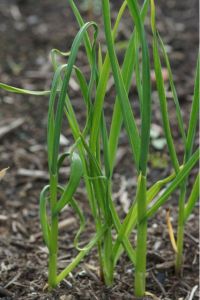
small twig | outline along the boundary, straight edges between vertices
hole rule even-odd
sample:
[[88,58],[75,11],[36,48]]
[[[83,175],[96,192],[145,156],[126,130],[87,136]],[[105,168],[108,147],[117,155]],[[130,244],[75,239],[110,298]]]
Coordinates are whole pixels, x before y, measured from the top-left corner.
[[28,284],[26,285],[16,281],[12,283],[14,284],[12,285],[14,285],[27,288],[28,287],[30,286]]
[[167,295],[165,290],[162,284],[161,283],[156,277],[152,271],[151,273],[152,277],[155,282],[158,286],[165,297]]
[[189,233],[187,232],[185,232],[185,235],[189,238],[191,238],[189,239],[195,243],[195,244],[199,244],[199,240],[200,239],[196,238]]
[[86,264],[84,264],[84,268],[88,274],[94,281],[99,282],[100,282],[100,280],[98,276],[96,275],[96,271],[97,271],[99,270],[92,271],[90,267],[90,265]]
[[158,263],[162,263],[166,261],[165,260],[162,256],[157,253],[152,251],[148,251],[147,256],[149,259],[149,260],[153,260]]
[[[49,175],[46,171],[40,170],[32,170],[28,169],[20,168],[17,173],[19,176],[30,177],[36,179],[41,179],[46,181],[49,180]],[[64,168],[60,168],[59,173],[63,175],[69,174],[69,168],[67,167],[62,167]]]
[[174,267],[174,261],[167,261],[165,262],[160,264],[156,264],[156,269],[164,269],[162,270],[166,269],[170,269]]
[[7,134],[21,126],[25,121],[23,118],[18,118],[20,119],[15,120],[9,124],[4,126],[0,128],[0,138],[1,138]]
[[8,220],[8,216],[2,215],[0,215],[0,222],[3,221],[7,221]]
[[198,285],[197,285],[193,287],[191,292],[188,298],[188,300],[192,300],[194,298],[196,290],[198,289]]
[[43,292],[47,290],[49,286],[47,282],[42,289]]
[[15,283],[15,282],[21,275],[21,273],[19,273],[15,276],[14,277],[14,278],[7,283],[4,287],[5,288],[7,288],[14,283]]
[[76,222],[76,219],[74,217],[70,217],[70,218],[62,220],[63,221],[59,222],[58,227],[60,229],[62,229],[68,226],[71,226],[72,225],[73,227]]
[[49,179],[49,176],[47,172],[40,170],[32,170],[20,168],[17,173],[20,176],[30,177],[38,179],[42,179],[47,180]]
[[[70,217],[70,218],[62,220],[63,221],[59,222],[58,226],[59,230],[60,230],[68,226],[74,226],[75,222],[76,224],[76,219],[72,217]],[[36,242],[34,241],[42,237],[42,232],[38,232],[38,233],[31,235],[30,239],[29,240],[31,243]]]
[[33,245],[25,243],[24,241],[15,240],[11,240],[10,244],[19,248],[26,249],[26,250],[28,249],[32,249],[35,247]]
[[145,294],[145,296],[148,296],[155,300],[159,300],[161,299],[157,297],[157,296],[152,293],[146,291]]

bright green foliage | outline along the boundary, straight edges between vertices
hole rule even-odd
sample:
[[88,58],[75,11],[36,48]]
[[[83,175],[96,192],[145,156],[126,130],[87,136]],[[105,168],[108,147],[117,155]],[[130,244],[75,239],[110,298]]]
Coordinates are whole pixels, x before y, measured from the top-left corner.
[[[107,48],[105,58],[102,52],[102,46],[97,44],[98,32],[98,25],[94,22],[84,22],[76,5],[73,0],[68,1],[80,27],[69,52],[62,52],[56,49],[51,50],[51,59],[54,70],[53,80],[49,91],[30,91],[13,87],[0,83],[0,88],[10,92],[40,96],[49,94],[49,103],[47,133],[49,175],[49,185],[45,186],[40,195],[40,220],[44,240],[49,252],[49,264],[48,283],[50,288],[54,288],[74,269],[93,247],[97,245],[100,269],[103,281],[107,286],[112,285],[115,267],[124,250],[135,267],[135,296],[144,296],[146,288],[147,222],[170,197],[175,190],[180,189],[177,249],[177,270],[181,265],[182,257],[184,225],[192,211],[198,198],[199,192],[199,175],[196,179],[188,200],[185,205],[185,199],[188,176],[199,160],[199,150],[193,151],[195,134],[198,120],[199,98],[199,65],[197,69],[194,94],[188,130],[185,129],[168,57],[164,44],[157,31],[155,20],[155,8],[153,0],[151,0],[151,21],[153,44],[153,59],[164,131],[171,160],[174,171],[171,175],[157,182],[147,190],[147,184],[148,178],[147,169],[149,150],[151,119],[151,96],[150,65],[148,45],[144,27],[144,23],[149,7],[149,1],[145,0],[141,9],[136,0],[130,0],[124,1],[120,9],[113,28],[111,27],[110,0],[102,0],[102,12]],[[136,194],[129,211],[123,221],[119,217],[112,198],[112,181],[119,138],[122,126],[124,125],[128,138],[135,168],[138,174]],[[58,234],[59,215],[68,204],[72,207],[80,221],[80,227],[74,239],[74,245],[79,252],[69,265],[59,274],[57,270]],[[182,164],[179,163],[171,130],[160,56],[161,49],[169,76],[169,81],[176,109],[178,124],[185,149],[185,155]],[[83,248],[79,248],[79,238],[85,227],[86,220],[78,202],[75,197],[75,193],[82,179],[84,181],[91,213],[94,221],[95,233],[88,244]],[[128,10],[134,25],[134,30],[126,45],[124,59],[122,65],[118,63],[116,40],[119,25],[125,10]],[[86,122],[81,131],[69,94],[69,81],[73,73],[76,78],[85,106]],[[108,82],[112,74],[114,80],[116,95],[113,111],[111,126],[109,127],[104,116],[105,98]],[[74,140],[73,144],[67,152],[60,154],[60,138],[64,117],[66,117]],[[140,115],[140,126],[137,125],[129,96],[129,92],[134,77],[139,99]],[[75,65],[80,45],[84,45],[90,69],[90,79],[86,78],[80,68]],[[61,186],[59,182],[59,171],[65,159],[69,159],[71,166],[69,179],[67,183]],[[135,227],[137,228],[137,241],[135,249],[128,238]],[[65,56],[67,63],[62,65],[57,62],[57,56]],[[93,37],[87,33],[92,27]]]
[[[198,121],[199,109],[199,58],[197,64],[197,68],[195,81],[194,94],[188,129],[189,130],[185,131],[184,124],[182,117],[179,103],[174,83],[171,69],[167,53],[163,42],[156,28],[155,21],[155,9],[154,0],[151,0],[151,24],[153,36],[153,49],[154,65],[156,77],[157,86],[160,102],[160,108],[162,116],[163,126],[167,142],[169,152],[170,156],[173,166],[178,178],[181,172],[171,131],[170,124],[169,116],[167,106],[167,102],[164,83],[162,76],[161,65],[159,54],[159,47],[161,50],[167,67],[169,78],[170,85],[176,110],[177,120],[185,151],[184,156],[183,165],[187,165],[191,157],[194,144],[194,140]],[[189,172],[186,177],[186,171],[183,177],[185,177],[180,186],[179,207],[177,242],[176,269],[177,274],[181,272],[182,263],[184,227],[185,219],[184,215],[188,215],[187,214],[186,210],[191,212],[188,206],[191,208],[198,199],[198,196],[192,196],[192,201],[190,197],[188,204],[187,204],[185,208],[185,202],[187,186],[187,181]],[[196,191],[194,194],[197,195]]]

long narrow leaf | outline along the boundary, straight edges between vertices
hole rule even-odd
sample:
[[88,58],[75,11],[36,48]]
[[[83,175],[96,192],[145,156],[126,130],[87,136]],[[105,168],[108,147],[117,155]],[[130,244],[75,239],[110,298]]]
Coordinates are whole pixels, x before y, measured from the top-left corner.
[[105,32],[107,43],[108,50],[114,78],[118,97],[121,107],[124,122],[129,139],[135,162],[138,170],[139,168],[139,159],[140,143],[140,139],[138,131],[132,111],[130,103],[128,97],[127,93],[121,73],[118,61],[116,55],[114,47],[113,40],[111,32],[110,13],[110,6],[108,0],[102,0],[103,8],[103,13]]
[[184,210],[184,222],[186,222],[192,211],[196,203],[199,198],[200,194],[199,196],[199,183],[200,185],[199,178],[199,173],[197,176],[194,184],[189,198]]
[[25,89],[22,89],[15,87],[2,83],[0,83],[0,88],[6,91],[18,94],[24,94],[38,96],[42,96],[49,95],[50,93],[50,91],[33,91]]
[[165,135],[167,142],[168,148],[172,162],[174,168],[177,173],[179,170],[179,163],[173,141],[170,125],[168,110],[167,106],[167,102],[164,83],[162,72],[162,69],[159,55],[158,46],[158,41],[156,28],[155,23],[155,9],[154,0],[151,0],[151,21],[153,37],[153,52],[154,64],[156,79],[157,88],[159,96],[161,113],[162,115],[162,119]]
[[139,38],[141,43],[142,55],[142,101],[141,124],[141,140],[140,151],[139,164],[139,168],[144,176],[146,175],[147,162],[148,156],[149,146],[150,134],[151,112],[151,91],[150,70],[150,66],[148,48],[147,41],[142,20],[140,15],[138,6],[136,1],[127,0],[128,5],[136,27]]
[[146,216],[148,218],[152,217],[157,211],[166,201],[169,197],[175,190],[184,180],[188,175],[197,162],[198,162],[200,153],[199,148],[191,157],[188,161],[183,167],[169,186],[162,195],[151,208],[148,209]]
[[63,209],[65,205],[67,205],[72,198],[76,190],[81,178],[83,174],[82,163],[77,153],[73,152],[71,162],[71,167],[70,178],[68,183],[62,195],[60,200],[58,201],[56,205],[53,213],[56,215],[57,214]]
[[182,116],[181,111],[177,94],[173,79],[173,77],[170,64],[166,50],[163,42],[159,34],[158,33],[158,38],[161,45],[161,47],[165,61],[167,67],[169,78],[169,80],[173,96],[174,101],[176,108],[176,112],[178,123],[179,128],[182,138],[185,148],[186,146],[186,135],[184,127],[184,122]]
[[[115,100],[115,102],[111,125],[109,139],[109,146],[110,160],[111,172],[113,169],[116,156],[117,146],[119,138],[119,136],[122,124],[123,118],[121,111],[121,107],[118,98],[118,96]],[[136,62],[136,58],[135,51],[139,47],[138,43],[138,39],[136,35],[135,36],[136,31],[134,31],[129,41],[127,49],[125,54],[124,61],[122,67],[122,75],[127,92],[129,91],[134,68]],[[149,5],[149,0],[145,0],[143,6],[141,10],[141,18],[143,22],[146,16]]]
[[190,115],[188,132],[187,132],[186,151],[186,155],[185,159],[187,162],[187,160],[191,155],[194,144],[194,140],[197,126],[198,122],[199,112],[199,104],[200,100],[199,85],[199,71],[200,73],[199,64],[199,56],[198,59],[196,73],[195,83],[194,90],[194,94],[193,98],[192,107]]
[[52,172],[56,174],[57,162],[59,147],[60,134],[61,130],[62,122],[63,111],[65,103],[66,93],[67,95],[69,81],[78,51],[79,48],[83,39],[85,33],[88,29],[88,28],[92,26],[95,30],[94,37],[94,44],[96,41],[97,33],[98,33],[97,29],[97,25],[93,22],[88,22],[81,28],[75,38],[71,48],[71,51],[68,62],[68,66],[64,76],[61,92],[59,96],[57,110],[55,118],[55,128],[54,145],[53,149],[52,166]]
[[49,185],[48,185],[44,187],[40,194],[40,207],[39,211],[41,227],[43,235],[44,241],[48,248],[49,246],[49,228],[47,215],[46,208],[47,197],[47,193],[49,190]]
[[[107,83],[109,78],[110,68],[110,66],[109,55],[107,54],[103,64],[98,83],[94,105],[93,117],[92,121],[90,137],[90,146],[93,152],[95,152],[97,140],[98,140],[101,117],[101,114],[103,107],[104,100],[106,92]],[[120,20],[124,12],[126,5],[126,1],[124,1],[121,7],[119,12],[113,29],[112,34],[113,39],[115,39]]]

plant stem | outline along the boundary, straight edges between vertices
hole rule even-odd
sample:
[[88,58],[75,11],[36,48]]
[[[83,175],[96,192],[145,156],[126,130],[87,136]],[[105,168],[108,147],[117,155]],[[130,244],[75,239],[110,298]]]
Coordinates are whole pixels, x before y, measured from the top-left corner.
[[104,281],[106,285],[107,286],[111,286],[113,283],[113,268],[112,251],[112,237],[111,228],[109,225],[108,228],[105,233],[103,237],[104,239],[104,258],[103,262],[104,262],[103,268],[104,276]]
[[178,222],[177,241],[177,251],[175,264],[175,268],[176,274],[181,274],[183,258],[183,251],[184,233],[184,210],[185,204],[186,186],[186,180],[181,186],[179,201],[179,209]]
[[[138,219],[137,238],[136,255],[135,276],[135,293],[136,297],[140,297],[144,296],[145,292],[146,281],[145,276],[146,278],[146,253],[147,247],[146,243],[147,235],[147,218],[144,218],[146,211],[147,206],[146,199],[146,177],[140,174],[139,178],[139,182],[137,200],[138,206],[137,204],[138,214]],[[139,221],[144,220],[141,222]]]
[[[187,163],[191,156],[194,143],[196,128],[198,123],[199,109],[199,56],[198,58],[197,67],[195,79],[194,93],[192,105],[189,122],[189,126],[187,134],[186,147],[185,152],[184,163]],[[181,191],[179,201],[179,214],[178,223],[177,244],[178,252],[176,257],[175,268],[177,274],[181,273],[183,257],[183,253],[184,231],[184,221],[185,223],[184,216],[185,210],[184,208],[186,192],[187,182],[187,176],[181,187]]]
[[56,283],[59,284],[69,273],[73,271],[74,268],[78,265],[85,255],[87,255],[90,251],[95,245],[102,237],[104,233],[107,228],[107,225],[104,225],[99,232],[97,232],[93,238],[85,248],[81,251],[79,253],[73,261],[57,276]]
[[[100,232],[102,227],[101,222],[99,215],[98,216],[99,212],[98,204],[95,198],[95,192],[91,182],[90,181],[87,177],[87,176],[91,176],[92,178],[92,175],[89,170],[90,170],[90,166],[88,165],[87,164],[85,158],[84,149],[82,145],[78,143],[77,146],[84,170],[84,174],[86,174],[86,176],[84,176],[85,183],[89,201],[90,206],[92,214],[94,218],[95,223],[96,231],[98,234]],[[80,131],[79,126],[75,117],[75,115],[72,107],[69,101],[68,104],[68,109],[70,112],[70,116],[67,111],[66,109],[65,112],[68,119],[72,132],[72,134],[74,138],[74,140],[78,140],[80,137]],[[100,238],[99,239],[97,243],[98,252],[98,256],[100,268],[100,276],[102,280],[103,281],[104,281],[103,268],[102,247],[102,242]]]
[[57,201],[57,175],[51,175],[50,178],[50,196],[51,216],[51,229],[50,233],[49,250],[49,272],[48,283],[50,288],[54,288],[56,286],[57,268],[57,259],[58,239],[58,215],[54,213],[54,209],[56,205]]

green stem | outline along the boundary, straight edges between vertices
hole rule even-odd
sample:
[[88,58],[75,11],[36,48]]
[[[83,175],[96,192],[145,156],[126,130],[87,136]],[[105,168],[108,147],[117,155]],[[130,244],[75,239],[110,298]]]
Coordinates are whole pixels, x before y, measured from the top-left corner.
[[[136,255],[135,276],[135,293],[136,297],[140,297],[144,296],[145,292],[146,280],[146,259],[147,245],[146,241],[147,237],[147,221],[146,217],[144,220],[144,217],[146,213],[147,206],[146,199],[146,177],[141,175],[140,175],[139,179],[138,194],[137,199],[138,219],[137,238]],[[142,222],[140,221],[143,220]]]
[[[189,126],[187,135],[186,146],[185,152],[184,163],[187,163],[191,156],[194,144],[194,140],[196,131],[197,123],[198,125],[199,107],[199,56],[198,58],[197,67],[195,81],[194,93],[192,105],[189,122]],[[177,244],[178,252],[176,257],[175,268],[177,274],[181,273],[183,257],[183,253],[184,231],[184,218],[185,208],[184,210],[186,192],[187,180],[187,176],[185,180],[181,189],[181,192],[179,200],[179,214],[178,223]]]
[[192,212],[193,209],[195,205],[199,198],[199,191],[200,185],[199,187],[200,180],[199,182],[200,174],[199,172],[195,180],[195,182],[192,188],[192,190],[186,205],[185,204],[184,213],[184,223],[185,223]]
[[50,180],[50,196],[51,216],[51,228],[50,232],[49,249],[49,267],[48,284],[50,288],[54,288],[56,286],[57,268],[57,259],[58,239],[58,216],[54,214],[54,209],[57,203],[57,175],[51,175]]
[[64,278],[68,276],[69,273],[73,271],[74,268],[78,265],[85,255],[87,255],[90,251],[101,238],[105,231],[107,227],[107,225],[104,225],[101,229],[94,237],[85,248],[81,251],[79,253],[73,261],[58,275],[56,280],[56,284],[59,284]]
[[[195,81],[194,93],[192,105],[189,122],[189,126],[187,134],[186,147],[185,152],[184,163],[187,163],[191,156],[194,144],[194,140],[196,131],[197,123],[198,125],[199,107],[199,56],[198,58],[197,67]],[[177,243],[177,248],[178,252],[176,256],[175,269],[177,274],[181,275],[180,274],[182,270],[183,254],[184,233],[185,211],[184,204],[185,206],[185,201],[187,182],[187,176],[181,188],[181,192],[179,200],[179,215],[178,222]]]
[[[92,184],[88,178],[91,175],[89,171],[89,166],[87,166],[84,150],[83,146],[79,143],[77,143],[77,149],[78,147],[80,157],[82,161],[85,176],[84,175],[84,179],[88,196],[90,206],[92,214],[94,218],[95,223],[96,231],[98,234],[101,230],[102,226],[100,218],[98,214],[99,209],[98,208],[98,204],[96,201],[94,191]],[[70,125],[74,139],[76,142],[80,137],[80,130],[72,107],[70,101],[67,101],[66,104],[70,113],[69,115],[66,109],[65,112]],[[102,280],[103,278],[103,271],[102,273],[103,268],[102,249],[102,242],[100,238],[97,243],[98,252],[98,256],[101,274]]]
[[103,268],[104,276],[104,281],[106,285],[107,286],[111,286],[113,283],[113,268],[112,251],[112,238],[111,227],[109,226],[104,235],[104,258],[103,262],[104,262]]
[[183,258],[183,251],[184,233],[184,211],[185,203],[186,189],[186,185],[187,181],[185,181],[181,186],[181,188],[179,200],[179,209],[178,222],[177,241],[177,252],[176,256],[175,267],[176,273],[180,275],[181,274]]

